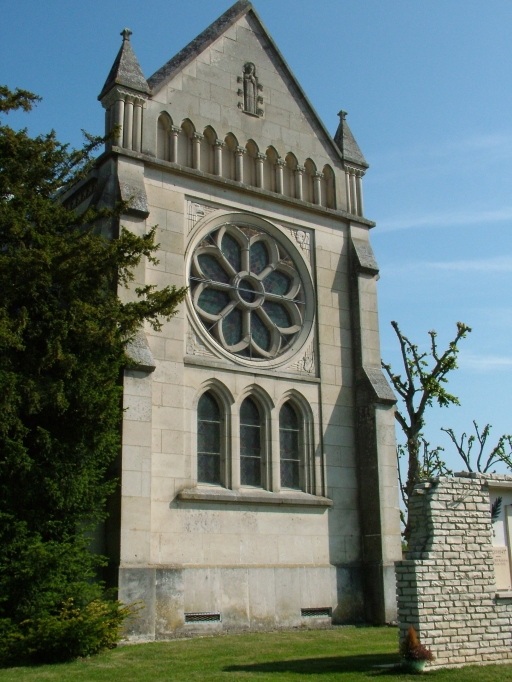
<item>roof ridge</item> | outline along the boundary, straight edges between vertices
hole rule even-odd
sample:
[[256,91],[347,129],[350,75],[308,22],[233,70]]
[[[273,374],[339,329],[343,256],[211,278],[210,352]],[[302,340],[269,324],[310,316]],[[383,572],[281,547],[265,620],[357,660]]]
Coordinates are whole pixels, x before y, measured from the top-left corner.
[[239,0],[233,5],[217,19],[158,70],[148,79],[148,83],[152,90],[159,86],[164,81],[168,81],[174,74],[177,69],[182,68],[197,55],[197,53],[202,51],[218,38],[221,34],[241,16],[253,8],[252,3],[248,0]]

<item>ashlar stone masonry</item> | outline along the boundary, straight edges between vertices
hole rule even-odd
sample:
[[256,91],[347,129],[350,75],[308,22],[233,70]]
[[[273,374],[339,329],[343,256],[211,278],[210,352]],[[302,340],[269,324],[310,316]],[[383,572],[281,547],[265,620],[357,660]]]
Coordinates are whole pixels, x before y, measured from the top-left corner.
[[[383,623],[396,618],[394,561],[401,556],[394,426],[395,396],[381,373],[377,300],[378,267],[369,240],[374,223],[363,216],[363,176],[369,167],[351,132],[343,110],[334,137],[325,128],[250,2],[240,0],[147,80],[133,50],[131,31],[123,30],[121,47],[98,98],[105,111],[105,131],[116,133],[89,177],[62,198],[77,210],[112,205],[121,198],[129,203],[119,223],[102,226],[113,239],[121,226],[141,235],[157,224],[158,263],[140,263],[133,286],[189,286],[189,294],[178,314],[157,333],[147,327],[129,348],[135,367],[125,372],[120,484],[103,537],[104,552],[110,556],[110,579],[124,602],[143,601],[146,607],[132,626],[131,637],[150,639],[219,631],[313,626],[356,621]],[[124,300],[132,300],[133,290],[121,290]],[[134,41],[151,40],[151,35],[134,35]]]
[[[401,641],[411,624],[415,627],[423,644],[431,648],[436,657],[434,666],[492,662],[512,659],[512,593],[510,589],[510,537],[506,526],[512,500],[512,476],[459,473],[452,477],[444,477],[417,486],[410,501],[410,510],[413,532],[405,560],[396,563],[398,610]],[[491,519],[491,505],[497,498],[501,498],[501,511],[493,523]]]

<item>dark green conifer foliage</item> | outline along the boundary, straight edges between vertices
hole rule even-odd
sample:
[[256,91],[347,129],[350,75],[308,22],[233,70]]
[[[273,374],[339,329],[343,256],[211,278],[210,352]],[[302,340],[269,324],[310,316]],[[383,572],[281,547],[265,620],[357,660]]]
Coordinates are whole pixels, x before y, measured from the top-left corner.
[[[91,555],[83,532],[105,518],[105,501],[117,484],[107,473],[119,452],[122,392],[120,377],[127,362],[125,344],[146,320],[155,329],[174,315],[187,290],[167,287],[158,291],[149,286],[138,290],[134,302],[122,303],[116,290],[132,280],[132,271],[144,258],[155,260],[155,228],[141,238],[120,228],[118,239],[106,240],[95,227],[100,220],[117,221],[122,205],[115,210],[76,214],[54,198],[64,189],[86,175],[93,163],[92,154],[104,140],[87,136],[83,150],[73,150],[58,142],[54,133],[31,138],[26,130],[14,131],[3,120],[0,124],[0,635],[33,627],[41,619],[56,618],[70,598],[82,610],[101,595],[101,585],[92,582],[103,559]],[[28,112],[39,98],[28,92],[0,87],[0,115],[21,108]]]

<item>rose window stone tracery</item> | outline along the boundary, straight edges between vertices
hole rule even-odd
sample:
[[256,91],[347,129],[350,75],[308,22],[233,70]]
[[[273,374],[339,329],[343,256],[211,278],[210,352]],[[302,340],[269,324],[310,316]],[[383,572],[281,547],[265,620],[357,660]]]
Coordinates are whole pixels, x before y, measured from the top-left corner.
[[238,356],[255,360],[266,360],[277,358],[290,348],[303,326],[305,313],[305,299],[303,283],[292,259],[280,243],[269,234],[260,229],[244,225],[225,224],[209,233],[198,245],[193,254],[190,279],[193,306],[204,327],[225,350]]

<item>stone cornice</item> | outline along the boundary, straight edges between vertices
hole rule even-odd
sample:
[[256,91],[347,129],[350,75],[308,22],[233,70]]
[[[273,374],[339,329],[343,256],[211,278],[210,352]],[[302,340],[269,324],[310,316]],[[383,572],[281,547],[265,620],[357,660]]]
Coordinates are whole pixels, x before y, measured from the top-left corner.
[[125,100],[129,98],[135,102],[133,103],[143,107],[148,98],[147,96],[123,86],[118,86],[116,85],[102,98],[101,103],[104,108],[108,108],[118,100]]
[[360,216],[350,214],[340,209],[331,209],[259,188],[247,185],[241,182],[210,174],[171,162],[160,160],[153,156],[114,146],[96,159],[99,165],[112,156],[124,156],[139,160],[151,166],[165,171],[178,173],[221,186],[234,188],[242,192],[261,196],[273,201],[290,205],[305,210],[349,221],[353,224],[371,228],[375,227],[376,223]]

